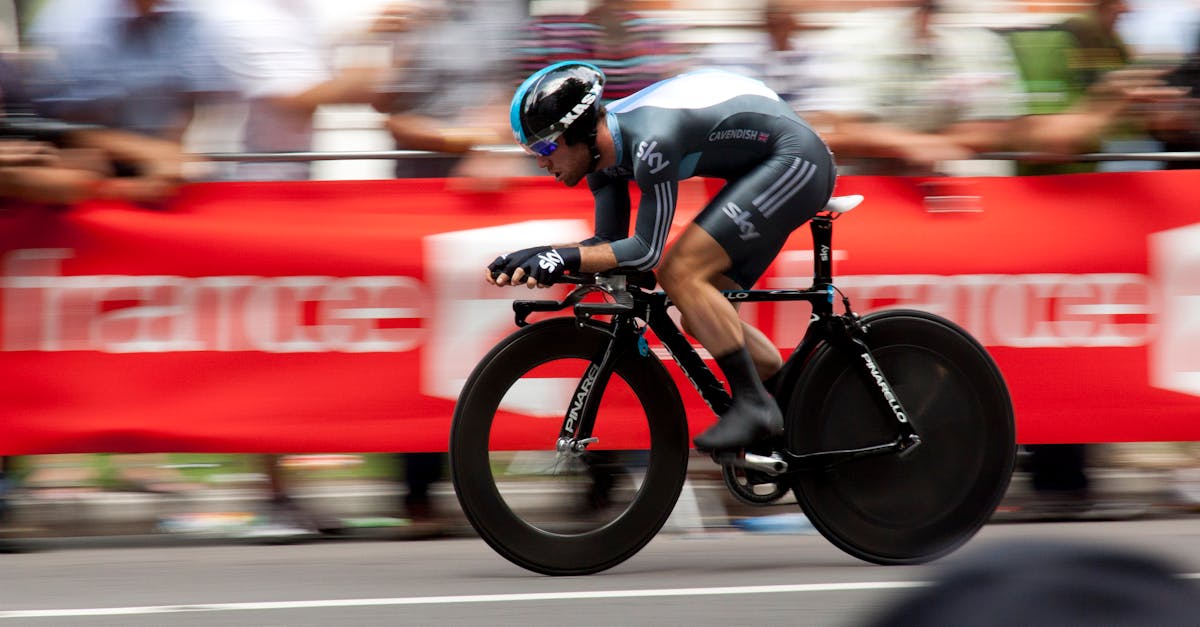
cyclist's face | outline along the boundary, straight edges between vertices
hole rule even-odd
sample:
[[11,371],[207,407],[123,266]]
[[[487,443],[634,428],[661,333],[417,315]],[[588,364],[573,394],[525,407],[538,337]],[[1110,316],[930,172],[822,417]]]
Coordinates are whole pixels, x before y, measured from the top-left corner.
[[538,167],[545,169],[559,181],[568,186],[573,186],[579,183],[587,172],[590,159],[590,152],[583,142],[568,146],[565,141],[560,141],[557,149],[548,156],[537,156],[537,163]]

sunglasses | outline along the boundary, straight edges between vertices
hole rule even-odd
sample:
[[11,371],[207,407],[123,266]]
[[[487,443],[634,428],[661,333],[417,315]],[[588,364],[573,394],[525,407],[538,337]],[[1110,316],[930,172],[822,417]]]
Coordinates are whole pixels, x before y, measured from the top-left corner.
[[531,138],[526,142],[522,144],[522,148],[529,154],[537,156],[547,157],[554,153],[559,147],[559,139],[564,131],[552,127],[552,128],[545,131]]

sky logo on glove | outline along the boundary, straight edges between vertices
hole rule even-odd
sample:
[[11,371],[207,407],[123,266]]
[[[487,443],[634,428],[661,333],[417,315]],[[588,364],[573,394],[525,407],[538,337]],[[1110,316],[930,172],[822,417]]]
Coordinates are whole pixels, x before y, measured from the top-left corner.
[[554,272],[558,266],[564,263],[564,259],[556,249],[551,250],[538,254],[538,263],[539,267],[550,272]]

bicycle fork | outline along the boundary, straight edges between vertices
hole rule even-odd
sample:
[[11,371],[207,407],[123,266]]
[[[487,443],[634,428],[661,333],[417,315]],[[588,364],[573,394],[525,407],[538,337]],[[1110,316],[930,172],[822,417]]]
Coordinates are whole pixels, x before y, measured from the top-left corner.
[[612,337],[602,354],[591,360],[572,395],[555,446],[556,452],[563,455],[582,455],[589,445],[598,441],[592,434],[600,401],[615,368],[616,363],[630,346],[636,344],[638,333],[632,320],[623,316],[614,316],[610,331]]

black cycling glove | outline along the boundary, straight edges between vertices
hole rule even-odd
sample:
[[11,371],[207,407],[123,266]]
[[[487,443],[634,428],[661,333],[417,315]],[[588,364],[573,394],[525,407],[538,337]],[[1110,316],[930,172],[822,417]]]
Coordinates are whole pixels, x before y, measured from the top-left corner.
[[524,262],[531,257],[539,253],[552,249],[552,246],[538,246],[517,251],[504,255],[499,256],[488,265],[489,270],[493,279],[503,274],[511,278],[515,270]]
[[552,285],[567,272],[573,273],[578,272],[581,261],[581,255],[579,247],[572,247],[560,249],[549,248],[526,259],[519,267],[524,270],[526,277],[532,277],[539,285]]

